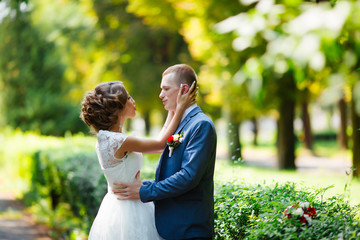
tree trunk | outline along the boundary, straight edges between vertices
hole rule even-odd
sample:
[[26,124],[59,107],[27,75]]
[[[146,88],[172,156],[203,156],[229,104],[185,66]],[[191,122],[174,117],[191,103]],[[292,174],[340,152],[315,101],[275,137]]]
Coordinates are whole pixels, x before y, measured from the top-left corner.
[[231,157],[230,158],[233,162],[241,160],[242,155],[241,152],[240,134],[239,133],[240,126],[240,122],[236,120],[235,119],[234,113],[230,113],[230,119],[228,127],[228,131],[229,149],[229,153]]
[[150,129],[151,125],[150,120],[150,112],[149,110],[145,110],[144,114],[145,130],[145,135],[148,136],[150,135]]
[[254,135],[253,140],[253,144],[254,146],[258,146],[258,140],[257,142],[258,134],[258,123],[256,118],[254,116],[251,120],[253,125],[253,129],[252,130]]
[[354,99],[353,98],[351,106],[352,124],[353,131],[352,136],[353,144],[352,149],[353,157],[352,159],[354,171],[353,172],[353,176],[359,178],[360,176],[360,117],[356,110]]
[[338,106],[339,104],[340,117],[341,123],[340,121],[340,126],[338,138],[339,144],[342,149],[346,150],[348,147],[348,138],[346,130],[347,126],[347,117],[346,104],[344,99],[343,98],[339,101]]
[[278,141],[277,145],[278,149],[278,169],[295,169],[295,145],[294,124],[293,126],[294,119],[295,103],[294,99],[287,98],[283,98],[280,105],[279,110],[280,116],[278,122]]
[[304,144],[307,149],[312,150],[313,146],[313,138],[312,134],[310,117],[308,109],[308,103],[309,102],[305,101],[302,104],[302,117],[304,136]]

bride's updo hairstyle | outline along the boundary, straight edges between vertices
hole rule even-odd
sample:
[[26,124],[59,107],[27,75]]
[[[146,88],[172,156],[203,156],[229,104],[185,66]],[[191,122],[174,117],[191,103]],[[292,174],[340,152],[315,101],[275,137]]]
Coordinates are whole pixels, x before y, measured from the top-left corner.
[[118,120],[118,113],[124,108],[128,98],[128,94],[122,82],[120,81],[114,81],[110,82],[102,83],[96,86],[94,90],[87,92],[82,102],[82,107],[80,117],[88,126],[93,128],[97,132],[100,130],[110,130],[114,124],[116,124]]

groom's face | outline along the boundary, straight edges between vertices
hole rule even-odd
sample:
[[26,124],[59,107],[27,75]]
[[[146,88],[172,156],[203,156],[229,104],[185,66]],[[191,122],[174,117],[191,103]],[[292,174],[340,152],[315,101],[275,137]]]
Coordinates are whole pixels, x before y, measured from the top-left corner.
[[161,99],[163,103],[164,107],[167,111],[175,111],[176,109],[178,92],[180,88],[180,85],[177,80],[175,76],[175,73],[170,73],[163,76],[160,87],[161,87],[161,92],[159,96]]

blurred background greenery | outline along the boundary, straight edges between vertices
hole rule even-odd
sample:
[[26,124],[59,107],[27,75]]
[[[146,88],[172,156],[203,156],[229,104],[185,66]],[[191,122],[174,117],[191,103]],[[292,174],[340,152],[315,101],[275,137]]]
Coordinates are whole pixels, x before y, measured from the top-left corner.
[[[199,104],[214,121],[224,123],[219,131],[223,131],[227,141],[226,148],[227,156],[234,161],[241,159],[243,154],[243,138],[248,137],[241,130],[245,124],[250,129],[254,145],[258,144],[257,139],[262,130],[263,119],[270,119],[275,123],[271,134],[275,133],[277,167],[281,169],[296,169],[296,143],[301,142],[305,148],[314,151],[314,143],[318,137],[338,140],[341,149],[352,149],[353,176],[360,176],[360,83],[359,79],[360,57],[359,1],[247,0],[234,1],[174,0],[151,1],[139,0],[59,0],[55,1],[31,0],[0,0],[0,105],[1,109],[0,124],[2,129],[8,126],[26,131],[36,131],[44,135],[62,136],[66,133],[88,132],[87,127],[79,120],[79,105],[85,93],[101,82],[113,80],[122,80],[135,99],[139,110],[138,118],[143,126],[143,135],[150,135],[158,130],[163,121],[165,113],[158,98],[160,80],[162,71],[172,64],[186,63],[194,67],[199,76]],[[127,130],[140,128],[134,121],[128,123]]]
[[[350,199],[353,204],[358,203],[360,164],[360,3],[356,0],[179,0],[159,0],[155,1],[137,0],[0,0],[0,188],[22,194],[30,201],[38,201],[36,213],[67,202],[59,211],[70,209],[77,216],[91,216],[85,223],[72,217],[80,229],[87,229],[94,213],[83,209],[94,209],[106,188],[96,190],[96,186],[104,184],[104,178],[89,178],[86,173],[91,171],[96,177],[101,175],[94,152],[95,139],[79,117],[81,101],[85,93],[104,81],[121,80],[136,101],[138,116],[127,123],[126,130],[142,136],[156,136],[166,115],[158,97],[162,72],[169,66],[178,63],[187,63],[195,69],[199,77],[199,89],[198,104],[215,122],[218,134],[218,162],[215,176],[217,182],[244,179],[250,183],[271,182],[270,177],[281,182],[285,179],[325,188],[334,183],[333,193],[351,192]],[[341,165],[334,165],[335,175],[309,175],[303,171],[310,165],[302,165],[304,156],[310,164],[321,162],[324,168],[329,169],[333,159],[341,159]],[[144,178],[152,178],[158,156],[145,155]],[[79,196],[73,194],[90,189],[94,196]],[[59,214],[48,215],[54,226],[59,222]],[[66,191],[60,184],[67,182],[72,186]],[[79,189],[75,185],[83,182],[91,184]],[[40,196],[48,196],[48,203],[42,203]],[[269,169],[254,168],[251,164],[263,166]]]

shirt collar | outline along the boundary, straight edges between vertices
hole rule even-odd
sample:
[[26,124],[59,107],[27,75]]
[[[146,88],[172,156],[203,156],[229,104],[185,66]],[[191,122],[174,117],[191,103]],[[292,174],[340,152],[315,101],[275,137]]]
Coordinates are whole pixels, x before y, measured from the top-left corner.
[[197,107],[197,104],[196,103],[192,105],[186,109],[182,117],[181,121],[183,121],[186,116],[195,108]]

